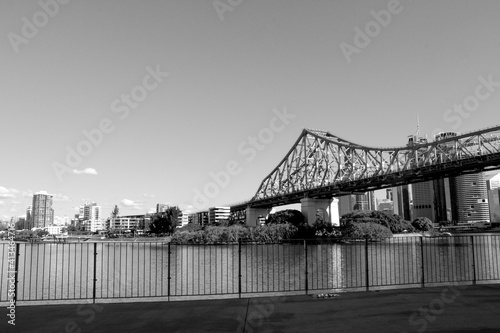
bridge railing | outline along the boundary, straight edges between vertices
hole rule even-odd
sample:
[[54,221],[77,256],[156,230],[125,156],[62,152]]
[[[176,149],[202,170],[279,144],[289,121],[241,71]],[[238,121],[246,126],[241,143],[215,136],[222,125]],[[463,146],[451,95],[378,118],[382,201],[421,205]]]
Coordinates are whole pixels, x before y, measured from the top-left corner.
[[297,240],[275,244],[261,244],[241,243],[218,245],[206,245],[198,244],[184,245],[156,242],[55,243],[16,243],[15,273],[9,273],[8,244],[0,244],[0,268],[2,273],[0,280],[0,302],[6,302],[13,298],[18,302],[76,300],[99,300],[157,298],[163,300],[175,300],[195,296],[200,297],[228,295],[232,297],[270,293],[306,293],[329,291],[367,290],[385,288],[412,287],[456,283],[472,284],[500,282],[500,235],[475,235],[431,238],[423,237],[395,237],[373,242],[365,240],[354,240],[348,243],[331,240]]

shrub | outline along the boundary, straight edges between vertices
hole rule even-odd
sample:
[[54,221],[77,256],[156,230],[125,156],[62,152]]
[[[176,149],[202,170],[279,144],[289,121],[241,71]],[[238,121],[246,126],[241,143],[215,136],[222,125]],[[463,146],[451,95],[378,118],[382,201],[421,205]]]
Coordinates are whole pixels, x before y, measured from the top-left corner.
[[190,231],[178,232],[174,233],[171,238],[171,242],[177,244],[195,244],[204,243],[204,232],[201,230],[197,230],[199,231],[195,231],[189,232]]
[[250,229],[250,238],[247,240],[261,243],[274,243],[289,239],[294,238],[297,233],[298,228],[290,224],[272,224],[270,225],[265,225]]
[[201,230],[203,228],[200,224],[194,223],[190,223],[186,225],[185,225],[180,228],[177,228],[176,232],[182,232],[186,231],[189,232],[193,232]]
[[428,231],[433,229],[433,224],[431,220],[426,217],[418,217],[412,222],[412,226],[417,230],[422,231]]
[[171,241],[177,244],[182,244],[205,243],[209,244],[234,243],[241,241],[246,241],[262,243],[274,243],[293,238],[297,235],[298,228],[290,224],[272,224],[250,228],[239,225],[234,225],[229,227],[213,226],[207,226],[204,230],[192,231],[179,231],[173,234]]
[[411,224],[410,222],[403,219],[398,215],[381,211],[357,211],[350,213],[346,214],[341,217],[341,225],[351,222],[362,223],[376,223],[388,228],[393,233],[401,233],[405,230],[409,232],[414,232],[415,228]]
[[204,238],[206,243],[234,243],[240,240],[247,240],[250,234],[248,228],[238,225],[234,225],[229,227],[213,226],[209,226],[205,228],[204,233]]
[[342,235],[347,238],[356,239],[361,239],[378,240],[384,238],[392,237],[393,235],[389,228],[376,223],[369,222],[361,223],[353,222],[349,222],[344,224],[342,228]]
[[314,234],[313,236],[320,237],[340,237],[341,235],[340,231],[338,227],[334,227],[331,223],[326,222],[322,219],[318,218],[314,223],[312,227]]

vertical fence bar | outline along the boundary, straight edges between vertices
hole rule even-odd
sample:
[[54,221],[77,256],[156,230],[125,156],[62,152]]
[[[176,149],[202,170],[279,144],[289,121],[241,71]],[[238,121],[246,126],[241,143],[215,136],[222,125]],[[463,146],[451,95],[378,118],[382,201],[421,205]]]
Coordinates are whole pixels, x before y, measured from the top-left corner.
[[170,301],[171,287],[171,249],[171,244],[169,241],[168,246],[168,279],[167,277],[168,283],[167,288],[167,293],[168,301]]
[[241,298],[242,288],[242,275],[241,258],[241,252],[242,254],[241,247],[241,238],[238,243],[238,292],[239,298]]
[[307,296],[308,292],[308,257],[307,252],[308,254],[307,244],[307,240],[304,240],[304,247],[305,265],[305,293]]
[[[18,290],[18,272],[19,264],[20,248],[20,244],[18,243],[16,243],[16,247],[15,264],[15,273],[14,271],[15,277],[14,282],[15,286],[14,295],[14,304],[15,306],[17,302]],[[9,284],[6,285],[9,286]]]
[[424,249],[423,236],[420,236],[420,243],[421,261],[421,287],[424,288],[425,286],[425,280],[424,255]]
[[475,255],[475,249],[474,240],[474,236],[470,236],[472,248],[472,260],[473,278],[473,285],[476,285],[476,272]]
[[368,238],[365,238],[365,277],[366,291],[369,291],[369,269],[368,250]]
[[94,243],[93,268],[93,304],[95,304],[96,294],[96,282],[97,280],[96,275],[97,271],[96,267],[97,263],[97,243]]

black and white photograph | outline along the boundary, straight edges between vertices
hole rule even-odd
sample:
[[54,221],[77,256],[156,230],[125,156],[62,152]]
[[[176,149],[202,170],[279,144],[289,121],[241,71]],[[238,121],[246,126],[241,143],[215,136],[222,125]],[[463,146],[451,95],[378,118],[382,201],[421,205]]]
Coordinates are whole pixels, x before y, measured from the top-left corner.
[[499,332],[500,326],[500,1],[489,0],[0,0],[0,318],[0,332],[400,332]]

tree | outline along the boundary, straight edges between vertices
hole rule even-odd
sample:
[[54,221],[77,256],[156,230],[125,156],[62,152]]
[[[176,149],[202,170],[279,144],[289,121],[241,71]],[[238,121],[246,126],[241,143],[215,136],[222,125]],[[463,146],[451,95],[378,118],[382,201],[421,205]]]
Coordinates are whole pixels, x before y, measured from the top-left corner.
[[119,213],[119,209],[117,205],[115,205],[115,206],[111,213],[111,218],[117,218]]
[[274,213],[269,215],[266,221],[266,224],[284,224],[288,223],[293,225],[296,227],[300,227],[305,224],[305,220],[304,216],[300,211],[288,209]]
[[110,229],[111,219],[115,219],[118,217],[119,213],[119,209],[117,205],[115,205],[115,206],[111,212],[110,216],[111,217],[106,220],[106,234],[110,235],[111,231]]
[[412,226],[416,229],[420,231],[428,231],[433,229],[433,224],[431,220],[426,217],[418,217],[412,222]]
[[151,218],[150,229],[151,232],[157,234],[172,234],[178,224],[178,216],[181,210],[176,206],[172,207],[168,207],[166,211],[152,214]]
[[492,222],[500,222],[500,213],[496,212],[495,213],[494,211],[493,216]]
[[77,231],[77,227],[74,225],[70,225],[67,227],[67,231],[69,232],[73,232]]
[[33,231],[33,235],[38,237],[42,237],[49,234],[47,230],[40,229]]

